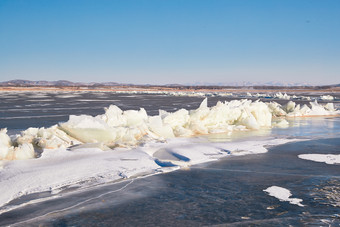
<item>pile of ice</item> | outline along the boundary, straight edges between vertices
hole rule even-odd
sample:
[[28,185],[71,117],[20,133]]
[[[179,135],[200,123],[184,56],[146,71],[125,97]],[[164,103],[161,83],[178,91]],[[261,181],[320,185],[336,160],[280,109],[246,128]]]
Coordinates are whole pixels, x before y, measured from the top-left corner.
[[274,98],[276,98],[288,100],[292,98],[296,98],[296,96],[292,97],[291,96],[286,94],[285,92],[283,95],[280,91],[278,94],[277,92],[274,96]]
[[316,102],[311,102],[310,107],[306,105],[300,106],[290,100],[284,107],[276,102],[265,103],[260,101],[242,100],[235,100],[227,102],[218,102],[214,107],[207,107],[207,99],[204,99],[199,108],[195,110],[191,110],[181,109],[175,112],[167,112],[163,110],[159,110],[159,115],[149,117],[144,109],[123,111],[119,107],[112,105],[105,109],[105,113],[97,116],[81,115],[79,116],[71,115],[67,122],[47,128],[30,128],[11,138],[7,134],[6,128],[0,131],[0,160],[26,159],[36,157],[45,149],[65,148],[79,144],[94,144],[103,149],[107,149],[117,147],[129,147],[150,141],[162,141],[176,137],[190,137],[196,135],[214,133],[230,133],[236,130],[256,130],[261,128],[280,127],[287,127],[288,123],[284,117],[310,116],[321,115],[336,115],[340,113],[339,111],[335,109],[332,103],[321,105]]
[[[311,101],[312,99],[310,96],[296,95],[288,95],[290,94],[280,92],[276,93],[266,93],[268,94],[260,93],[253,93],[247,92],[246,95],[246,97],[263,98],[271,98],[285,100],[306,100]],[[330,95],[322,95],[319,97],[314,97],[313,99],[318,100],[328,101],[332,101],[336,99],[336,98]]]
[[45,149],[54,149],[63,147],[65,148],[77,144],[81,143],[68,135],[63,131],[56,125],[49,128],[29,128],[26,130],[21,132],[21,135],[17,135],[13,138],[10,138],[7,134],[7,129],[0,129],[0,160],[13,160],[28,159],[36,157],[40,153]]
[[9,160],[24,159],[28,159],[34,157],[35,152],[32,143],[28,143],[18,144],[17,146],[13,146],[13,143],[11,139],[7,134],[7,129],[1,129],[0,132],[0,160],[4,159]]
[[334,100],[334,97],[330,95],[324,95],[319,97],[321,98],[319,99],[323,100],[327,100],[331,101]]
[[[152,94],[157,95],[178,96],[201,97],[236,97],[259,98],[269,98],[287,100],[311,100],[311,98],[312,97],[299,95],[300,96],[294,95],[288,95],[290,94],[280,92],[276,93],[256,93],[246,92],[245,94],[239,93],[233,93],[222,91],[210,92],[212,91],[169,91],[163,90],[165,91],[157,91],[149,90],[151,91],[144,90],[134,91],[136,90],[131,91],[127,90],[122,90],[120,91],[113,91],[113,93],[122,94]],[[314,99],[321,100],[334,100],[334,97],[333,97],[329,95],[325,95]]]

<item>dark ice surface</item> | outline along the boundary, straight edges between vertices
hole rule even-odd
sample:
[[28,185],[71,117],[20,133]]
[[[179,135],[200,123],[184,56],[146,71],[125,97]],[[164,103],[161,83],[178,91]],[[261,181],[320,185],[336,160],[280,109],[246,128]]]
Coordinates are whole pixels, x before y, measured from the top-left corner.
[[89,92],[82,92],[73,94],[45,93],[36,93],[31,92],[27,93],[10,93],[0,94],[0,129],[5,127],[11,130],[23,130],[29,127],[48,127],[57,123],[67,121],[70,114],[77,115],[85,114],[93,116],[104,113],[104,108],[110,105],[116,105],[123,110],[145,108],[149,115],[157,115],[159,109],[170,111],[174,111],[181,108],[194,109],[198,107],[204,97],[177,97],[162,95],[150,95],[146,94],[142,95]]
[[[291,127],[284,129],[275,128],[263,134],[275,136],[288,136],[295,138],[314,139],[306,141],[296,142],[269,148],[269,153],[226,158],[217,162],[203,164],[169,173],[114,182],[79,190],[70,188],[55,195],[46,192],[34,194],[12,201],[11,205],[26,204],[10,211],[0,214],[0,226],[170,226],[336,226],[340,226],[340,164],[332,165],[299,159],[296,155],[309,153],[328,154],[340,154],[340,117],[318,117],[290,120]],[[62,121],[67,121],[70,114],[86,114],[95,115],[104,113],[103,108],[115,104],[124,110],[145,108],[149,115],[158,114],[158,109],[173,111],[181,108],[196,109],[204,98],[200,97],[179,97],[160,95],[138,95],[88,92],[72,94],[44,93],[8,93],[0,95],[0,128],[7,127],[11,134],[32,127],[47,127]],[[304,207],[297,206],[270,196],[262,190],[274,185],[290,189],[293,198],[300,198]],[[209,105],[215,105],[218,100],[225,101],[233,98],[217,97],[209,97]],[[234,138],[207,136],[212,141],[227,141]],[[285,103],[289,101],[279,101]]]

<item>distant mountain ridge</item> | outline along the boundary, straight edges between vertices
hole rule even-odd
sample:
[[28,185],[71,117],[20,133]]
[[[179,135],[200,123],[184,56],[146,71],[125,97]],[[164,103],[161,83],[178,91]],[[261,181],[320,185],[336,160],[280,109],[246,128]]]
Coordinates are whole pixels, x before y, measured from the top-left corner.
[[260,82],[249,82],[245,81],[243,82],[230,82],[222,83],[224,82],[218,83],[200,82],[196,82],[188,84],[186,85],[197,86],[238,86],[242,87],[259,86],[277,86],[281,87],[300,86],[317,86],[309,83],[302,83],[282,82],[278,81]]
[[187,84],[179,84],[175,83],[171,84],[157,85],[146,84],[142,85],[117,83],[118,82],[91,82],[87,83],[83,82],[74,82],[66,80],[50,81],[42,80],[36,81],[17,79],[8,81],[0,82],[0,86],[4,87],[7,86],[15,86],[22,87],[29,86],[54,87],[52,86],[61,87],[94,87],[117,86],[137,86],[148,87],[153,86],[176,87],[327,87],[340,87],[340,84],[326,85],[320,85],[316,86],[305,83],[306,84],[298,83],[285,83],[273,81],[268,82],[264,83],[256,82],[257,83],[251,82],[243,82],[221,83],[212,83],[198,82]]
[[8,81],[0,82],[0,86],[67,86],[65,87],[70,86],[117,86],[121,85],[121,84],[114,82],[95,83],[95,82],[86,83],[82,82],[74,82],[66,80],[50,81],[41,80],[37,81],[25,80],[18,79],[16,80],[12,80]]

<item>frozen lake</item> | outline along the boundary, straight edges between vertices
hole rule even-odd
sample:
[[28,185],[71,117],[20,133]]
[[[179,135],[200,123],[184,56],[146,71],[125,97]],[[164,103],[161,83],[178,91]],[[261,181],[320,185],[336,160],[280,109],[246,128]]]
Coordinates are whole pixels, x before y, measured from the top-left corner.
[[[79,194],[70,196],[70,200],[76,199],[82,201],[88,199],[90,200],[66,210],[53,213],[31,222],[51,226],[61,225],[72,226],[96,225],[105,226],[195,226],[229,224],[233,226],[245,225],[264,226],[309,226],[313,225],[322,226],[336,226],[340,224],[339,210],[340,202],[340,166],[317,163],[298,159],[297,155],[303,153],[339,153],[340,143],[338,139],[324,139],[305,142],[293,143],[276,147],[265,154],[252,155],[241,157],[233,157],[214,163],[195,166],[187,170],[183,170],[136,180],[129,184],[131,181],[104,187]],[[262,190],[274,185],[290,189],[293,197],[302,199],[303,207],[280,201]],[[42,205],[42,207],[54,207],[68,199],[64,198]],[[31,207],[26,209],[30,216],[35,216],[31,212],[35,208]],[[40,211],[35,215],[42,215]]]
[[[168,173],[129,179],[117,182],[101,184],[84,189],[70,188],[55,195],[45,192],[29,195],[12,201],[7,205],[15,208],[0,214],[0,225],[8,225],[16,223],[20,226],[34,225],[53,226],[91,226],[95,225],[106,226],[192,226],[225,224],[236,225],[274,226],[305,225],[331,226],[340,224],[339,210],[340,202],[340,165],[312,161],[299,158],[299,154],[332,154],[339,155],[340,117],[315,117],[289,120],[292,127],[267,129],[254,132],[245,132],[232,135],[215,135],[201,136],[201,138],[215,143],[234,141],[261,140],[265,138],[287,138],[308,139],[308,141],[294,142],[277,146],[271,146],[268,153],[226,157],[218,161],[193,166]],[[97,93],[2,93],[0,97],[0,128],[7,127],[11,135],[29,127],[47,127],[62,121],[67,121],[70,114],[82,114],[97,115],[103,113],[103,108],[113,103],[123,110],[145,108],[149,115],[157,115],[159,108],[171,112],[181,108],[194,109],[200,105],[203,97],[183,97],[162,95]],[[303,207],[276,198],[263,191],[271,186],[278,186],[289,190],[294,198],[302,199]],[[243,98],[239,97],[210,97],[208,101],[210,106],[219,101]],[[285,104],[288,100],[275,100]],[[301,100],[297,103],[306,103],[309,101]],[[262,98],[265,102],[273,99]],[[336,106],[339,101],[335,99]]]

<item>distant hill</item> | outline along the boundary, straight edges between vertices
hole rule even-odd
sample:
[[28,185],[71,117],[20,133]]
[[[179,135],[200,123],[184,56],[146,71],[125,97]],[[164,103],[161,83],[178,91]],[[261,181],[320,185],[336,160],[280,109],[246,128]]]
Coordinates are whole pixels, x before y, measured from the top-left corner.
[[12,80],[8,81],[0,82],[0,86],[58,86],[56,87],[63,86],[67,87],[84,86],[117,86],[121,85],[121,84],[114,82],[94,83],[96,82],[89,83],[77,82],[73,82],[65,80],[51,81],[39,81],[23,80],[17,79],[19,80]]
[[245,81],[241,82],[235,82],[217,83],[203,82],[199,82],[189,83],[185,85],[192,86],[231,86],[242,87],[261,86],[274,86],[278,87],[305,86],[314,86],[314,85],[306,83],[297,83],[281,82],[277,81],[261,82],[250,82]]

